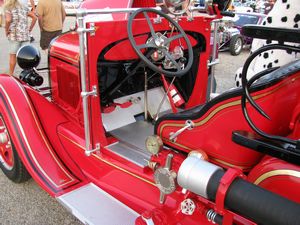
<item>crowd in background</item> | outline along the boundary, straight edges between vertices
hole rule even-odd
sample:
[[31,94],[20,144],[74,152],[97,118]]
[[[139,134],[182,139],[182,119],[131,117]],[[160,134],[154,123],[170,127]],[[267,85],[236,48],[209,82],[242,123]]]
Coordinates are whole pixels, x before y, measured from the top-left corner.
[[65,10],[61,0],[39,0],[36,6],[33,0],[29,0],[29,5],[27,0],[0,0],[0,24],[5,30],[5,34],[9,43],[9,75],[13,75],[16,63],[16,55],[18,50],[23,46],[29,44],[32,39],[30,34],[37,21],[40,29],[40,45],[41,49],[47,51],[51,40],[62,33],[63,24],[66,16]]

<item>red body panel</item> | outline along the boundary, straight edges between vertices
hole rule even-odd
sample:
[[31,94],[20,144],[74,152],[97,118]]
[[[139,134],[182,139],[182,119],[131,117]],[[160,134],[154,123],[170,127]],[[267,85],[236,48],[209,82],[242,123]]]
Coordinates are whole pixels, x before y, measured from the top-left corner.
[[[81,6],[81,8],[90,9],[97,9],[114,8],[128,8],[132,7],[132,0],[119,1],[101,0],[102,1],[96,0],[91,0],[87,1],[84,1]],[[127,19],[127,14],[120,13],[118,14],[113,14],[112,16],[114,20],[122,20]]]
[[[70,32],[68,33],[63,35],[59,37],[59,41],[57,42],[53,42],[50,48],[51,53],[51,57],[50,60],[54,57],[64,61],[70,64],[77,66],[79,65],[79,45],[78,36],[76,32]],[[52,65],[51,61],[49,65]]]
[[279,194],[287,198],[296,202],[300,203],[299,187],[300,183],[300,167],[292,164],[289,164],[281,160],[274,158],[269,157],[265,157],[257,166],[253,168],[253,169],[249,175],[248,179],[255,184],[260,186],[275,193]]
[[80,180],[71,172],[69,171],[57,156],[45,133],[39,120],[34,107],[23,86],[12,77],[1,75],[1,82],[0,90],[1,100],[1,110],[4,120],[7,121],[7,126],[13,141],[23,162],[26,166],[34,179],[51,195],[56,195],[63,192],[70,187],[80,184]]
[[[231,141],[232,130],[242,130],[251,131],[243,116],[240,105],[240,101],[241,97],[228,98],[215,104],[200,117],[194,120],[195,125],[192,130],[188,130],[178,137],[175,143],[169,141],[170,132],[175,132],[185,125],[185,120],[177,120],[175,121],[165,120],[160,123],[157,132],[168,144],[177,148],[187,151],[202,149],[210,156],[211,161],[225,167],[237,167],[246,171],[251,169],[261,159],[261,154],[249,149],[240,146]],[[300,87],[299,73],[292,78],[287,79],[271,87],[255,93],[253,95],[257,102],[267,113],[270,116],[271,120],[264,119],[261,115],[250,110],[250,114],[259,128],[269,133],[285,136],[292,132],[289,127],[295,107],[299,104],[300,97],[297,91]],[[294,93],[295,96],[286,95],[287,92]],[[291,79],[295,79],[296,82],[291,83]],[[237,123],[233,123],[233,120],[240,121]],[[281,107],[284,101],[285,107]]]

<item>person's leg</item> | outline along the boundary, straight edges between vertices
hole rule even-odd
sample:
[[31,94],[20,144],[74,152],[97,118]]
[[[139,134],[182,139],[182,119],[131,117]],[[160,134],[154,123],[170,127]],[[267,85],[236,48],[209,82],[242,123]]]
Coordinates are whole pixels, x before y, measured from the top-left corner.
[[9,41],[9,47],[10,51],[9,49],[10,54],[9,59],[10,57],[9,62],[9,75],[11,75],[11,77],[14,73],[14,71],[16,64],[16,54],[21,45],[21,42],[13,41]]
[[45,52],[46,56],[48,53],[48,43],[47,45],[48,41],[48,32],[46,31],[41,31],[40,40],[40,45],[41,49]]
[[13,76],[16,63],[16,54],[10,54],[9,69],[9,75]]
[[62,30],[58,30],[60,31],[47,32],[49,31],[42,31],[41,33],[40,46],[42,49],[43,50],[47,51],[50,44],[53,39],[61,34],[62,34]]
[[46,50],[48,47],[48,36],[49,36],[47,31],[41,31],[40,40],[40,46],[42,50]]

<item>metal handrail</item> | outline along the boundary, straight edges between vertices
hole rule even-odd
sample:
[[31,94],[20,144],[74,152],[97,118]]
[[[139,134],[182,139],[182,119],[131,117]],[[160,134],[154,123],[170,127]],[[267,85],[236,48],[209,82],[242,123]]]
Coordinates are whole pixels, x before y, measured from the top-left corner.
[[[141,8],[114,8],[96,9],[90,9],[78,8],[80,9],[69,10],[67,14],[67,16],[76,16],[77,18],[83,16],[95,14],[106,14],[123,13],[130,13],[138,10]],[[152,9],[161,10],[161,8],[159,7],[152,7]]]
[[[76,17],[84,15],[97,14],[102,14],[121,13],[130,13],[138,10],[141,8],[114,8],[96,9],[88,9],[81,8],[77,9],[69,9],[67,13],[67,16],[76,16]],[[205,12],[207,11],[207,5],[205,6],[201,6],[195,7],[193,6],[189,7],[189,11],[194,12],[192,11]],[[161,11],[161,7],[151,7],[149,8],[155,9]]]

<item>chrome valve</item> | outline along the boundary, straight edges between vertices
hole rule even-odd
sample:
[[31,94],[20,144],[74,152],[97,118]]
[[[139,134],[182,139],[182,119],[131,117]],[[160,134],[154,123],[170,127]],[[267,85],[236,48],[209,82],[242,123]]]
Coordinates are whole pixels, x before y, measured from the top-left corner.
[[154,179],[156,184],[160,191],[160,203],[163,204],[165,200],[165,196],[166,194],[170,194],[175,191],[176,187],[176,183],[175,180],[177,176],[177,174],[173,171],[171,169],[173,155],[171,154],[170,153],[167,157],[166,162],[164,167],[161,167],[156,170],[154,174]]

